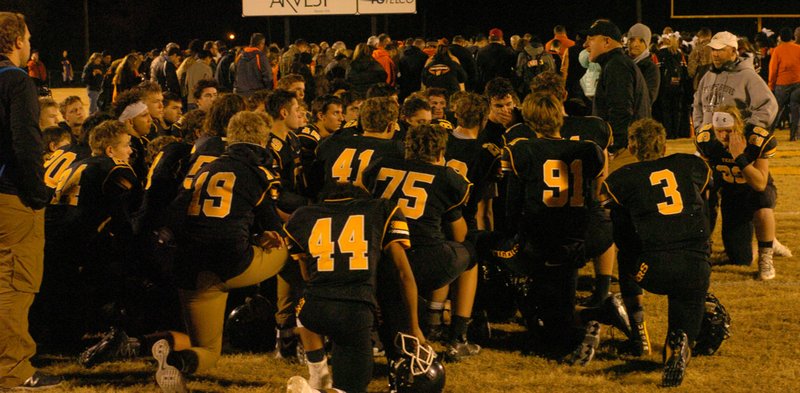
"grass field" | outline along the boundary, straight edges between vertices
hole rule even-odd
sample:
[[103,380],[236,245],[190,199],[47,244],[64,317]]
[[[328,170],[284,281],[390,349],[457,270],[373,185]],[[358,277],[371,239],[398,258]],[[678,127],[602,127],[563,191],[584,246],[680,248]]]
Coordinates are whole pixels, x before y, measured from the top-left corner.
[[[713,357],[692,358],[683,385],[675,392],[800,392],[800,302],[800,263],[794,258],[776,258],[777,279],[767,282],[754,281],[755,267],[714,267],[710,290],[724,303],[732,318],[732,336]],[[571,367],[520,354],[521,328],[504,324],[502,334],[478,356],[457,364],[446,364],[447,392],[649,392],[664,391],[659,386],[661,375],[661,350],[666,328],[666,297],[645,295],[645,304],[650,336],[654,346],[653,354],[644,358],[632,359],[614,354],[614,338],[605,329],[599,356],[586,367]],[[191,378],[189,386],[194,392],[282,392],[289,377],[296,374],[307,375],[306,367],[285,364],[266,355],[226,354],[213,371]],[[83,370],[73,359],[47,358],[43,360],[43,370],[63,376],[67,381],[61,392],[158,392],[153,380],[154,364],[146,360],[102,365],[90,370]],[[776,211],[778,238],[800,256],[800,142],[789,143],[787,131],[777,131],[779,154],[769,162],[779,193]],[[386,392],[386,366],[379,363],[369,392]],[[693,146],[688,139],[669,142],[668,152],[693,152]],[[85,94],[82,89],[55,90],[57,100],[68,94]],[[716,245],[720,244],[719,233],[715,233]],[[622,336],[617,331],[616,342]],[[587,268],[582,273],[591,274]]]

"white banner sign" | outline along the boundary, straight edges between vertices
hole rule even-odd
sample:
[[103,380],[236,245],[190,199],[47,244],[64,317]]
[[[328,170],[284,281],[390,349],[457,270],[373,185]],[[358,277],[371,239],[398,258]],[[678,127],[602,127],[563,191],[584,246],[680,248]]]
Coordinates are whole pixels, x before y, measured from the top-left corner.
[[416,13],[416,0],[242,0],[242,16],[289,16],[312,15],[346,15],[369,14],[383,14]]
[[242,0],[243,16],[286,16],[309,15],[352,15],[357,14],[357,5],[355,0]]
[[416,13],[416,0],[358,0],[358,12],[361,14],[387,14],[410,13]]

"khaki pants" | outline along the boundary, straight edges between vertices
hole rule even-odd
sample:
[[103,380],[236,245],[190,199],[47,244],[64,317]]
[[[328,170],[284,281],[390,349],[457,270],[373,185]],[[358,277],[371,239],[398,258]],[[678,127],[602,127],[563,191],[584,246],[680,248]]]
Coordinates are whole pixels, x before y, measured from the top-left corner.
[[[197,369],[193,372],[202,372],[214,367],[221,353],[223,329],[225,317],[225,310],[228,292],[232,289],[250,286],[261,282],[277,274],[282,268],[288,257],[287,248],[275,249],[267,251],[259,247],[254,247],[254,256],[250,265],[243,273],[222,283],[216,274],[209,272],[203,272],[197,277],[197,290],[180,290],[179,295],[192,346],[189,350],[195,353],[197,357]],[[268,335],[274,332],[263,332]]]
[[32,376],[35,370],[29,361],[36,351],[36,345],[28,330],[28,312],[35,295],[39,290],[42,278],[44,249],[44,209],[36,211],[23,205],[16,195],[0,194],[0,388],[9,388],[21,385],[27,379]]

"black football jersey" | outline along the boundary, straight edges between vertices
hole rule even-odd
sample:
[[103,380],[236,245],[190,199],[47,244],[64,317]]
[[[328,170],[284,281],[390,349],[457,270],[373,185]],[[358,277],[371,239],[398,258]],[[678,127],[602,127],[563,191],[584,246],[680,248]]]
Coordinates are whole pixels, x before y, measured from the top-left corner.
[[253,228],[279,230],[280,224],[274,209],[274,202],[279,198],[280,180],[267,166],[266,149],[253,144],[237,143],[229,146],[223,155],[202,167],[192,181],[190,189],[182,190],[173,206],[183,213],[180,222],[174,224],[179,246],[178,259],[183,268],[195,273],[204,270],[215,272],[224,280],[242,272],[249,264],[253,254],[250,239]]
[[517,139],[533,139],[538,138],[536,134],[527,124],[523,123],[517,123],[508,128],[502,136],[503,144],[502,146],[508,145],[513,141]]
[[310,123],[308,125],[301,128],[296,132],[300,145],[301,157],[301,162],[304,169],[310,168],[316,156],[316,151],[320,143],[323,139],[317,127],[314,124]]
[[227,145],[226,141],[222,137],[216,136],[202,136],[196,140],[194,145],[190,153],[188,164],[188,169],[183,184],[183,188],[187,189],[191,188],[192,181],[201,168],[207,164],[214,161],[224,153]]
[[82,242],[90,241],[92,236],[105,230],[115,234],[129,234],[131,230],[129,202],[141,193],[141,185],[130,165],[122,161],[117,161],[106,156],[94,156],[75,162],[64,171],[60,178],[50,205],[47,210],[48,234],[75,238]]
[[500,159],[503,151],[498,147],[490,143],[479,144],[478,139],[463,139],[451,134],[448,140],[445,155],[446,165],[465,177],[469,182],[474,185],[468,201],[463,208],[463,214],[470,229],[476,229],[476,214],[479,201],[494,197],[496,190],[496,182],[501,177],[500,166]]
[[702,194],[710,184],[712,169],[700,158],[694,155],[678,153],[655,160],[634,163],[624,166],[613,173],[603,182],[600,201],[613,209],[619,209],[627,222],[614,221],[616,242],[621,249],[633,248],[634,253],[639,247],[643,251],[657,251],[683,249],[705,251],[710,233],[705,200]]
[[[356,119],[345,123],[342,127],[333,134],[335,135],[362,135],[364,132],[363,128],[358,119]],[[393,127],[394,133],[392,139],[400,141],[404,140],[405,136],[405,131],[398,122],[394,122]]]
[[135,221],[135,232],[139,233],[143,229],[154,229],[163,225],[164,213],[170,204],[176,197],[182,188],[182,184],[189,169],[192,145],[180,142],[173,142],[163,147],[161,151],[156,155],[151,165],[145,185],[143,202]]
[[604,166],[604,153],[595,143],[557,139],[539,138],[537,139],[518,139],[505,148],[504,155],[510,166],[506,212],[506,222],[516,224],[522,233],[528,235],[529,239],[540,244],[560,244],[571,239],[584,239],[588,214],[588,207],[593,199],[594,190],[591,186],[594,179],[601,174]]
[[139,137],[135,135],[131,135],[130,145],[132,152],[129,158],[129,162],[139,180],[143,185],[148,173],[148,166],[146,162],[147,148],[149,144],[149,139],[146,137]]
[[365,136],[344,134],[332,136],[321,143],[317,152],[317,161],[314,165],[313,176],[323,176],[322,184],[328,186],[338,183],[351,183],[359,186],[363,186],[362,174],[371,162],[386,157],[402,158],[404,154],[403,145],[396,141]]
[[609,146],[613,143],[613,139],[610,126],[607,122],[598,117],[592,116],[580,117],[582,116],[565,116],[563,125],[560,131],[562,138],[572,140],[590,141],[599,145],[603,150],[607,150]]
[[412,160],[408,161],[401,159],[387,157],[370,165],[363,174],[364,183],[367,189],[376,197],[392,200],[399,206],[408,221],[411,235],[412,247],[439,244],[445,239],[442,229],[442,221],[452,222],[462,217],[461,207],[468,199],[472,184],[451,168]]
[[[299,194],[305,193],[307,185],[303,171],[301,146],[299,138],[293,131],[289,131],[284,141],[273,133],[268,140],[267,145],[272,157],[272,166],[273,172],[277,173],[280,177],[282,187],[284,191]],[[292,211],[297,207],[293,207],[287,211]]]
[[45,168],[44,179],[45,185],[50,189],[51,195],[54,193],[61,175],[74,163],[82,160],[91,156],[91,148],[87,145],[77,143],[73,143],[56,150],[44,164]]
[[284,227],[287,235],[290,255],[296,260],[304,259],[310,277],[305,290],[307,296],[339,300],[364,302],[374,304],[375,280],[378,263],[381,263],[382,253],[390,243],[397,242],[406,249],[410,246],[408,225],[400,209],[393,203],[384,199],[349,199],[327,200],[317,205],[302,207],[295,211]]
[[[723,189],[729,192],[748,192],[752,190],[746,183],[740,168],[736,164],[733,157],[720,141],[716,139],[712,125],[705,125],[698,132],[695,139],[695,145],[702,158],[706,160],[719,179],[720,185]],[[777,148],[777,142],[772,134],[766,129],[759,127],[755,127],[745,133],[747,143],[744,153],[752,163],[761,158],[768,159],[775,155]],[[772,184],[771,174],[768,180]]]

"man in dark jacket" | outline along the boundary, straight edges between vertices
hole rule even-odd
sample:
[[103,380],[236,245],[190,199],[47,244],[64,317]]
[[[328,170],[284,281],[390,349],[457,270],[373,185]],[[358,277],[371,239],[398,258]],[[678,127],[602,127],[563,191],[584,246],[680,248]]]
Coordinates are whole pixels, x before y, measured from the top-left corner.
[[401,102],[410,94],[421,89],[421,75],[426,62],[429,56],[422,51],[425,45],[425,41],[420,38],[414,40],[412,45],[408,46],[403,52],[403,54],[398,63],[399,70],[400,74],[398,79],[399,87],[399,98]]
[[38,126],[39,112],[36,86],[30,77],[20,68],[30,56],[30,33],[21,14],[0,11],[0,273],[0,373],[0,390],[13,389],[37,389],[61,384],[61,379],[37,371],[30,362],[36,351],[36,344],[28,332],[28,312],[42,281],[44,249],[44,210],[47,194],[43,179],[44,169],[42,158],[43,144]]
[[649,46],[652,36],[650,28],[641,23],[637,23],[630,28],[627,34],[628,40],[628,54],[639,68],[646,82],[651,103],[655,102],[659,92],[661,76],[658,66],[653,62]]
[[482,92],[487,82],[497,77],[502,77],[510,80],[514,79],[513,70],[516,60],[515,52],[505,45],[503,39],[503,33],[499,28],[495,28],[489,31],[489,44],[477,51],[476,62],[479,73],[479,82],[477,87],[478,91]]
[[180,48],[175,44],[169,44],[166,50],[160,58],[153,61],[153,65],[151,68],[151,80],[157,82],[161,87],[163,92],[170,92],[180,96],[181,90],[177,74],[177,65],[180,61]]
[[219,84],[219,90],[222,92],[233,92],[234,76],[231,69],[231,66],[235,59],[236,51],[235,47],[229,50],[225,50],[218,62],[214,77]]
[[467,42],[462,35],[456,35],[453,39],[453,43],[450,47],[451,54],[456,57],[464,70],[467,74],[466,90],[471,91],[475,91],[477,82],[478,72],[476,61],[469,49],[465,48]]
[[[619,153],[609,165],[615,169],[624,164],[629,163],[624,160],[618,160],[627,150],[627,129],[632,122],[641,118],[651,117],[651,104],[646,82],[640,70],[634,63],[623,51],[621,41],[621,33],[618,27],[609,21],[599,20],[593,24],[588,33],[587,44],[590,60],[599,63],[602,69],[598,82],[594,99],[592,114],[605,120],[611,124],[614,142],[609,148],[609,153],[613,155]],[[635,161],[634,157],[627,153],[631,163]]]
[[259,90],[271,90],[273,87],[273,82],[271,66],[264,52],[265,44],[265,36],[260,33],[254,33],[251,37],[250,46],[245,48],[236,60],[236,74],[234,86],[234,92],[241,95],[248,97]]

